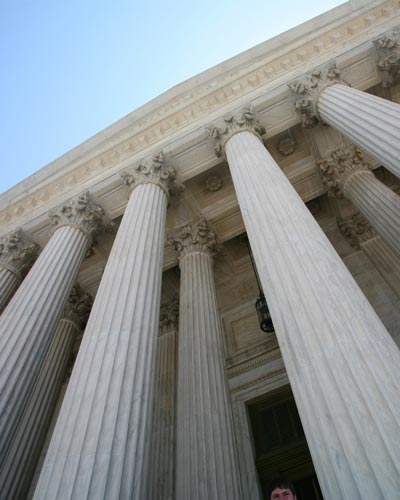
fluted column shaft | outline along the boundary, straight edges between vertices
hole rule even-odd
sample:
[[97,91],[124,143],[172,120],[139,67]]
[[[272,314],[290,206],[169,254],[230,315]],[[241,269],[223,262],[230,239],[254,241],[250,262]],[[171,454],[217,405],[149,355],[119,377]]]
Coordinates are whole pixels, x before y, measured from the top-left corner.
[[322,231],[279,167],[257,137],[249,132],[239,132],[228,139],[225,149],[239,203],[286,367],[313,460],[325,499],[347,498],[365,500],[397,498],[400,485],[400,353],[387,331]]
[[13,272],[9,267],[5,267],[0,264],[0,312],[2,311],[17,288],[21,281],[21,277],[15,272]]
[[78,228],[70,226],[62,226],[56,230],[13,298],[4,311],[0,319],[0,468],[29,397],[52,338],[55,329],[89,243],[87,235]]
[[48,499],[145,499],[148,472],[146,467],[150,432],[154,362],[160,302],[164,230],[167,202],[166,194],[157,184],[139,184],[132,192],[102,278],[49,448],[34,497],[41,500]]
[[400,197],[392,190],[377,179],[372,173],[364,170],[355,173],[349,177],[344,186],[344,193],[345,197],[352,201],[368,220],[377,233],[400,255]]
[[178,367],[177,411],[176,500],[196,499],[201,500],[206,498],[223,500],[242,499],[238,467],[236,448],[226,374],[224,368],[224,353],[222,343],[222,334],[217,304],[212,265],[212,258],[209,252],[199,249],[195,246],[180,258],[181,279],[180,294]]
[[156,375],[151,442],[148,500],[175,500],[174,492],[175,454],[175,424],[176,414],[175,410],[176,398],[176,354],[177,332],[173,329],[159,336],[157,342]]
[[378,236],[361,243],[361,248],[371,260],[375,266],[386,280],[400,297],[400,259],[398,254],[394,253],[390,247],[382,240]]
[[0,472],[0,498],[18,500],[25,500],[41,451],[58,397],[60,388],[65,377],[66,369],[75,337],[79,331],[78,325],[73,321],[62,318],[58,326],[26,408],[14,437],[12,444]]
[[354,143],[377,160],[395,175],[400,178],[400,105],[395,103],[353,88],[340,84],[334,84],[324,89],[318,100],[318,114],[324,122],[335,128],[350,139]]

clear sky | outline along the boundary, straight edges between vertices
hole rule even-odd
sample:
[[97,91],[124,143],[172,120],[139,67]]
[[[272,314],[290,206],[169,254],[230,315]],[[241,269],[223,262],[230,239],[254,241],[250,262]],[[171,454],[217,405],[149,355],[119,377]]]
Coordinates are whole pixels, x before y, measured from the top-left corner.
[[200,1],[180,0],[153,1],[123,0],[13,0],[0,0],[0,100],[0,142],[1,158],[0,193],[4,191],[106,127],[171,87],[243,51],[340,4],[343,0],[204,0]]

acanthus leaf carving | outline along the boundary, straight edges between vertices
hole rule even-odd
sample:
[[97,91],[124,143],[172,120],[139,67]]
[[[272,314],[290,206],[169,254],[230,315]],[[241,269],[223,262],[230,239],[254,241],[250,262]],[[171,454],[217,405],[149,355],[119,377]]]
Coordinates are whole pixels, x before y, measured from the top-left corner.
[[151,159],[151,161],[142,160],[120,174],[124,183],[131,191],[140,184],[149,183],[158,185],[166,194],[168,198],[173,197],[178,197],[184,189],[184,185],[178,182],[176,172],[174,168],[167,165],[162,151],[161,151]]
[[216,235],[214,231],[210,227],[206,220],[203,218],[197,223],[184,225],[175,232],[169,234],[168,238],[168,242],[178,254],[179,258],[181,258],[190,253],[195,252],[202,252],[207,253],[212,256],[216,255],[222,251],[222,246],[218,243]]
[[384,88],[390,88],[400,83],[400,31],[396,28],[392,33],[384,35],[383,37],[378,38],[373,41],[377,51],[378,57],[377,64],[379,69],[382,73],[382,84]]
[[345,185],[349,178],[354,174],[361,171],[371,173],[372,165],[365,160],[363,152],[356,146],[351,144],[339,148],[331,153],[331,157],[317,161],[317,165],[320,170],[322,180],[325,185],[330,196],[340,198],[344,197]]
[[324,70],[314,71],[305,75],[303,78],[296,80],[287,85],[292,92],[294,97],[294,103],[296,111],[300,116],[302,127],[308,129],[313,128],[319,123],[320,119],[318,115],[318,100],[320,95],[323,90],[332,85],[339,83],[348,85],[341,76],[341,70],[337,68],[336,63],[332,63]]
[[179,320],[179,302],[177,298],[175,298],[169,302],[166,302],[161,305],[160,312],[160,319],[159,323],[160,331],[160,335],[164,334],[177,329]]
[[206,128],[209,135],[215,142],[215,152],[218,157],[222,156],[226,142],[236,133],[244,131],[252,132],[261,138],[266,132],[265,127],[257,120],[255,114],[249,105],[237,114],[229,114],[223,118],[223,123],[221,126],[215,125],[210,125]]
[[366,241],[377,236],[374,230],[365,217],[358,211],[355,211],[351,216],[343,218],[338,216],[337,221],[339,229],[350,245],[358,250],[361,248],[361,244]]
[[111,220],[106,217],[103,209],[92,200],[88,192],[86,192],[73,199],[48,213],[52,224],[57,227],[68,226],[79,227],[88,237],[90,241],[95,240],[96,237],[103,232],[111,230],[114,224]]
[[83,330],[86,324],[93,304],[93,300],[90,294],[86,292],[85,293],[77,283],[72,289],[70,295],[64,308],[63,317],[72,321],[82,330]]
[[22,277],[28,272],[38,254],[39,249],[39,245],[33,241],[29,236],[20,229],[10,234],[5,236],[0,239],[0,264],[2,264],[13,269]]

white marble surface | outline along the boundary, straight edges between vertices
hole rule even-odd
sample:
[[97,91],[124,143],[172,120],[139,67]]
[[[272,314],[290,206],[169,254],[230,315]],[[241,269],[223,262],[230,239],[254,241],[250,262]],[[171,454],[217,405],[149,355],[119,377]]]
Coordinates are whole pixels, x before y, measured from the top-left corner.
[[9,269],[5,267],[0,266],[0,313],[5,307],[16,290],[21,280],[16,274]]
[[344,195],[353,202],[356,207],[363,213],[377,233],[387,242],[398,255],[400,255],[400,199],[399,195],[377,179],[372,172],[363,170],[350,176],[344,186]]
[[233,429],[232,412],[229,398],[224,356],[221,327],[216,298],[211,255],[199,245],[191,245],[189,251],[180,260],[181,274],[178,367],[176,476],[176,500],[198,500],[209,499],[230,500],[243,498],[241,488],[235,437]]
[[17,500],[25,500],[41,451],[65,375],[75,336],[79,332],[79,328],[70,320],[61,319],[40,372],[26,408],[15,435],[10,449],[0,473],[0,486],[1,498]]
[[395,175],[400,178],[400,105],[362,91],[339,84],[335,84],[322,91],[318,103],[318,112],[323,122],[337,129],[363,150],[377,160]]
[[153,183],[138,185],[132,192],[101,281],[53,435],[34,497],[38,500],[95,499],[145,499],[148,474],[147,466],[149,447],[154,378],[155,352],[159,318],[163,244],[167,201],[164,191]]
[[376,314],[320,228],[279,167],[257,137],[249,132],[235,134],[227,143],[225,148],[235,187],[258,270],[271,313],[284,361],[318,477],[326,500],[342,498],[361,499],[392,499],[398,496],[400,485],[400,352]]
[[64,226],[57,229],[4,311],[0,318],[0,465],[3,460],[24,410],[46,354],[60,317],[89,244],[87,236],[77,227]]
[[174,329],[159,336],[157,342],[156,377],[154,398],[153,419],[151,435],[151,445],[149,471],[148,500],[175,500],[175,463],[176,413],[175,409],[176,401],[176,365],[177,333]]

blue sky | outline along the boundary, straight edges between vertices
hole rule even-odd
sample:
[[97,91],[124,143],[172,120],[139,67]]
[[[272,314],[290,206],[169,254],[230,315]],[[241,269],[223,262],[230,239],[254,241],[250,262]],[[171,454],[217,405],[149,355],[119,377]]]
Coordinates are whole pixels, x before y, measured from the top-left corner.
[[105,1],[101,0],[16,0],[12,1],[0,0],[0,60],[1,68],[0,89],[1,102],[0,119],[0,139],[1,161],[0,193],[4,191],[101,130],[171,87],[245,50],[342,3],[336,0],[261,0],[247,1],[221,0],[194,2],[179,0],[140,2],[136,0]]

